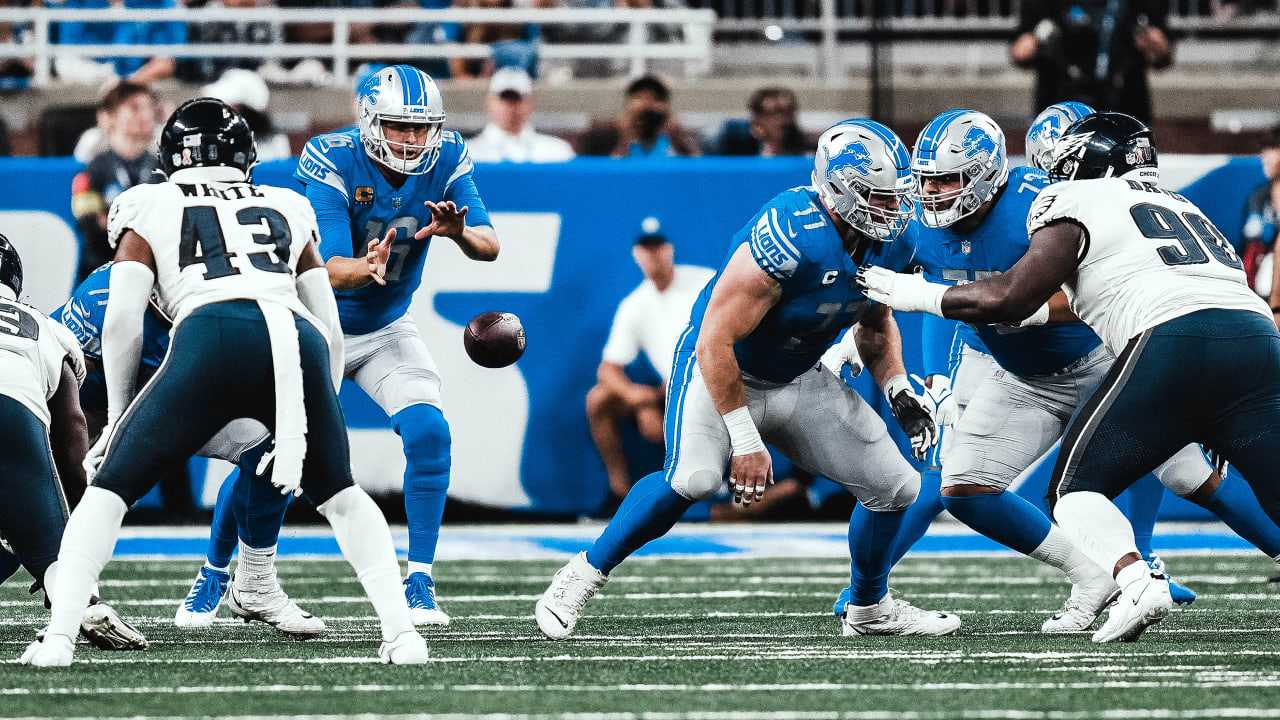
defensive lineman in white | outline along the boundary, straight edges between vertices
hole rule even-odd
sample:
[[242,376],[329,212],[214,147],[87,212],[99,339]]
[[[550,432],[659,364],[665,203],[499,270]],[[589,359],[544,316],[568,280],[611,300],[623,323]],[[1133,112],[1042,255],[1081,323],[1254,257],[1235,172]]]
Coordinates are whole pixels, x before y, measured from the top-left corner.
[[[160,143],[160,162],[169,182],[132,188],[115,200],[107,233],[116,253],[102,343],[108,391],[108,426],[84,462],[93,482],[68,523],[56,564],[58,582],[51,588],[52,618],[44,637],[28,646],[21,662],[37,666],[67,666],[73,661],[73,637],[91,586],[110,557],[126,509],[150,487],[157,469],[187,459],[229,421],[241,416],[257,419],[273,431],[276,445],[272,482],[284,492],[306,494],[331,524],[341,549],[355,570],[381,621],[383,642],[378,655],[386,663],[419,664],[427,661],[427,643],[414,629],[400,591],[398,565],[388,527],[373,501],[351,481],[347,438],[334,387],[343,364],[335,301],[315,243],[317,224],[307,200],[289,190],[254,186],[247,175],[256,155],[246,121],[222,102],[202,97],[182,105],[167,122]],[[134,387],[144,312],[153,284],[161,304],[175,319],[171,348],[159,370],[135,398]]]
[[1179,448],[1194,441],[1220,453],[1241,470],[1272,520],[1280,519],[1280,490],[1273,461],[1280,453],[1280,336],[1268,307],[1249,288],[1241,262],[1217,228],[1187,198],[1159,187],[1156,154],[1150,130],[1136,119],[1117,113],[1096,113],[1073,123],[1054,147],[1051,175],[1064,181],[1042,192],[1028,215],[1030,246],[1024,257],[1004,275],[950,288],[908,276],[870,270],[861,276],[870,296],[904,311],[924,311],[970,323],[1020,322],[1063,288],[1073,312],[1097,332],[1118,360],[1068,425],[1049,489],[1055,518],[1097,565],[1111,571],[1123,591],[1105,625],[1092,636],[1096,642],[1131,641],[1168,615],[1172,603],[1163,574],[1141,562],[1129,523],[1110,500]]

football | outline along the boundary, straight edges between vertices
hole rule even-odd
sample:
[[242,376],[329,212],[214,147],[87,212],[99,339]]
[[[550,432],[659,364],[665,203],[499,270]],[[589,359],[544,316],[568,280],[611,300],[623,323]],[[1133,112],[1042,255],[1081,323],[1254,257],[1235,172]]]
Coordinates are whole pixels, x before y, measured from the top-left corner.
[[464,330],[464,348],[471,359],[478,365],[489,368],[499,368],[514,364],[522,355],[526,346],[525,333],[520,319],[515,314],[504,312],[485,312],[472,319]]

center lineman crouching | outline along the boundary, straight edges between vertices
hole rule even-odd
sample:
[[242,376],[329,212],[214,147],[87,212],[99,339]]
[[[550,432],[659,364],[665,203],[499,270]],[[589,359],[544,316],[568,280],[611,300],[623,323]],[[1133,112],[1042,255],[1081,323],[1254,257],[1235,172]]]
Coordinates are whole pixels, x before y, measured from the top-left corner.
[[[398,566],[388,527],[373,501],[352,482],[346,431],[334,389],[335,367],[342,367],[335,303],[315,244],[316,224],[309,204],[293,191],[252,185],[247,174],[257,154],[245,119],[220,101],[204,98],[187,102],[168,120],[160,141],[160,161],[169,181],[132,188],[117,199],[108,222],[109,242],[117,248],[101,342],[108,394],[108,427],[84,462],[94,481],[67,524],[57,562],[57,582],[51,589],[52,617],[43,640],[32,643],[21,658],[26,665],[69,666],[74,650],[73,638],[92,585],[110,557],[126,509],[149,489],[158,470],[186,460],[233,418],[252,417],[272,430],[276,443],[272,482],[284,492],[304,492],[331,524],[340,547],[356,571],[381,621],[384,642],[378,654],[385,663],[426,663],[426,641],[415,632],[400,594]],[[135,398],[134,387],[146,304],[154,284],[160,304],[176,318],[169,352],[158,371]]]
[[856,339],[862,358],[890,400],[894,413],[921,457],[936,440],[936,425],[907,382],[897,327],[888,308],[868,301],[853,280],[863,262],[900,270],[910,261],[910,245],[895,241],[911,216],[909,155],[900,140],[885,126],[868,120],[848,120],[829,128],[819,140],[812,186],[786,190],[767,203],[735,237],[724,264],[699,297],[676,352],[669,384],[665,426],[667,454],[664,470],[645,477],[634,486],[597,542],[558,571],[535,609],[539,629],[553,640],[570,636],[586,602],[607,582],[609,572],[644,544],[666,533],[693,503],[711,497],[722,488],[727,470],[736,498],[745,504],[761,498],[773,476],[765,440],[810,472],[836,480],[859,499],[849,527],[853,592],[842,621],[845,635],[948,635],[961,624],[958,616],[925,612],[891,596],[887,589],[891,546],[906,509],[918,494],[919,475],[899,452],[881,419],[850,387],[818,362],[842,330],[857,322]]

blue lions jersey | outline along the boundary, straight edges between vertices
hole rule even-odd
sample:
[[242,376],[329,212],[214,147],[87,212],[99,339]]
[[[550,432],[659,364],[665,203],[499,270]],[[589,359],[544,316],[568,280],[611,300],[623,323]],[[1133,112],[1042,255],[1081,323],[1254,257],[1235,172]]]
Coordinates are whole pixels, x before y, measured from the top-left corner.
[[[691,312],[689,341],[697,334],[716,283],[739,246],[746,244],[759,267],[781,284],[782,296],[750,334],[735,344],[735,355],[742,371],[765,381],[788,382],[814,367],[825,350],[872,304],[855,282],[858,266],[845,250],[842,239],[812,188],[804,187],[784,191],[766,204],[734,237],[724,263],[700,295]],[[911,242],[873,242],[862,262],[901,272],[911,261]]]
[[405,314],[420,283],[430,240],[414,240],[413,235],[430,221],[430,211],[423,203],[449,201],[469,208],[466,218],[468,226],[488,226],[492,224],[472,178],[473,164],[463,139],[455,131],[444,131],[438,158],[429,173],[409,176],[399,188],[391,186],[362,146],[356,126],[308,140],[294,175],[301,182],[316,213],[320,234],[319,252],[326,261],[334,257],[364,257],[369,240],[383,238],[392,227],[398,231],[388,263],[385,286],[372,283],[362,288],[335,292],[342,326],[346,334],[365,334],[381,328]]
[[[96,368],[89,372],[80,390],[82,408],[92,411],[107,412],[107,399],[105,377],[101,363],[101,334],[108,300],[110,275],[113,262],[108,262],[95,270],[76,288],[68,301],[50,316],[72,331],[78,339],[86,358],[99,361]],[[144,316],[142,349],[140,365],[153,371],[158,368],[167,353],[170,339],[168,328],[149,310]]]
[[[935,283],[962,284],[1008,271],[1024,255],[1030,245],[1025,223],[1030,207],[1041,189],[1050,184],[1046,174],[1031,168],[1019,167],[1010,170],[1008,183],[997,199],[995,205],[979,227],[967,233],[959,233],[949,228],[929,228],[917,222],[915,264],[922,268],[927,279]],[[1101,341],[1083,322],[1071,322],[1024,328],[1014,328],[998,325],[972,325],[973,329],[989,352],[1003,368],[1018,375],[1033,376],[1059,372],[1097,347]]]

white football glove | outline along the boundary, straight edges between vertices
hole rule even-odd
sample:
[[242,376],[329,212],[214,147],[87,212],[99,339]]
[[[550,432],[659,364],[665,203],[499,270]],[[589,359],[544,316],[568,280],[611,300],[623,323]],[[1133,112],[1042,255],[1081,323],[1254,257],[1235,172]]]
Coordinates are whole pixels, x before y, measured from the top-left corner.
[[926,459],[929,452],[938,442],[939,432],[932,413],[930,402],[915,393],[906,375],[898,375],[889,379],[884,388],[884,393],[889,400],[892,411],[901,428],[910,438],[912,446],[912,455],[918,460],[922,461]]
[[852,377],[856,377],[864,370],[864,365],[861,359],[854,340],[854,333],[852,329],[845,333],[842,339],[826,350],[820,359],[820,363],[827,369],[838,377],[842,377],[842,368],[847,365],[850,369]]
[[905,312],[928,312],[943,318],[941,306],[942,296],[950,286],[930,282],[920,275],[893,272],[884,268],[872,266],[864,266],[857,272],[857,280],[868,298],[897,310]]
[[998,331],[1005,329],[1014,330],[1043,325],[1049,323],[1050,310],[1048,301],[1039,307],[1033,314],[1019,322],[1013,323],[1002,323],[996,326]]
[[950,379],[946,375],[938,374],[929,375],[927,383],[925,378],[913,374],[911,378],[921,386],[924,398],[931,406],[931,411],[938,427],[953,425],[959,420],[960,412],[953,395]]
[[109,438],[114,428],[114,423],[109,423],[103,429],[97,440],[88,450],[82,464],[86,474],[86,483],[91,485],[105,457]]
[[[302,492],[301,483],[302,479],[301,468],[306,449],[305,440],[287,441],[277,437],[271,448],[261,459],[257,468],[257,474],[261,476],[278,457],[281,461],[276,463],[270,479],[273,486],[279,489],[282,495],[300,496]],[[296,467],[296,473],[289,473],[283,468]]]

